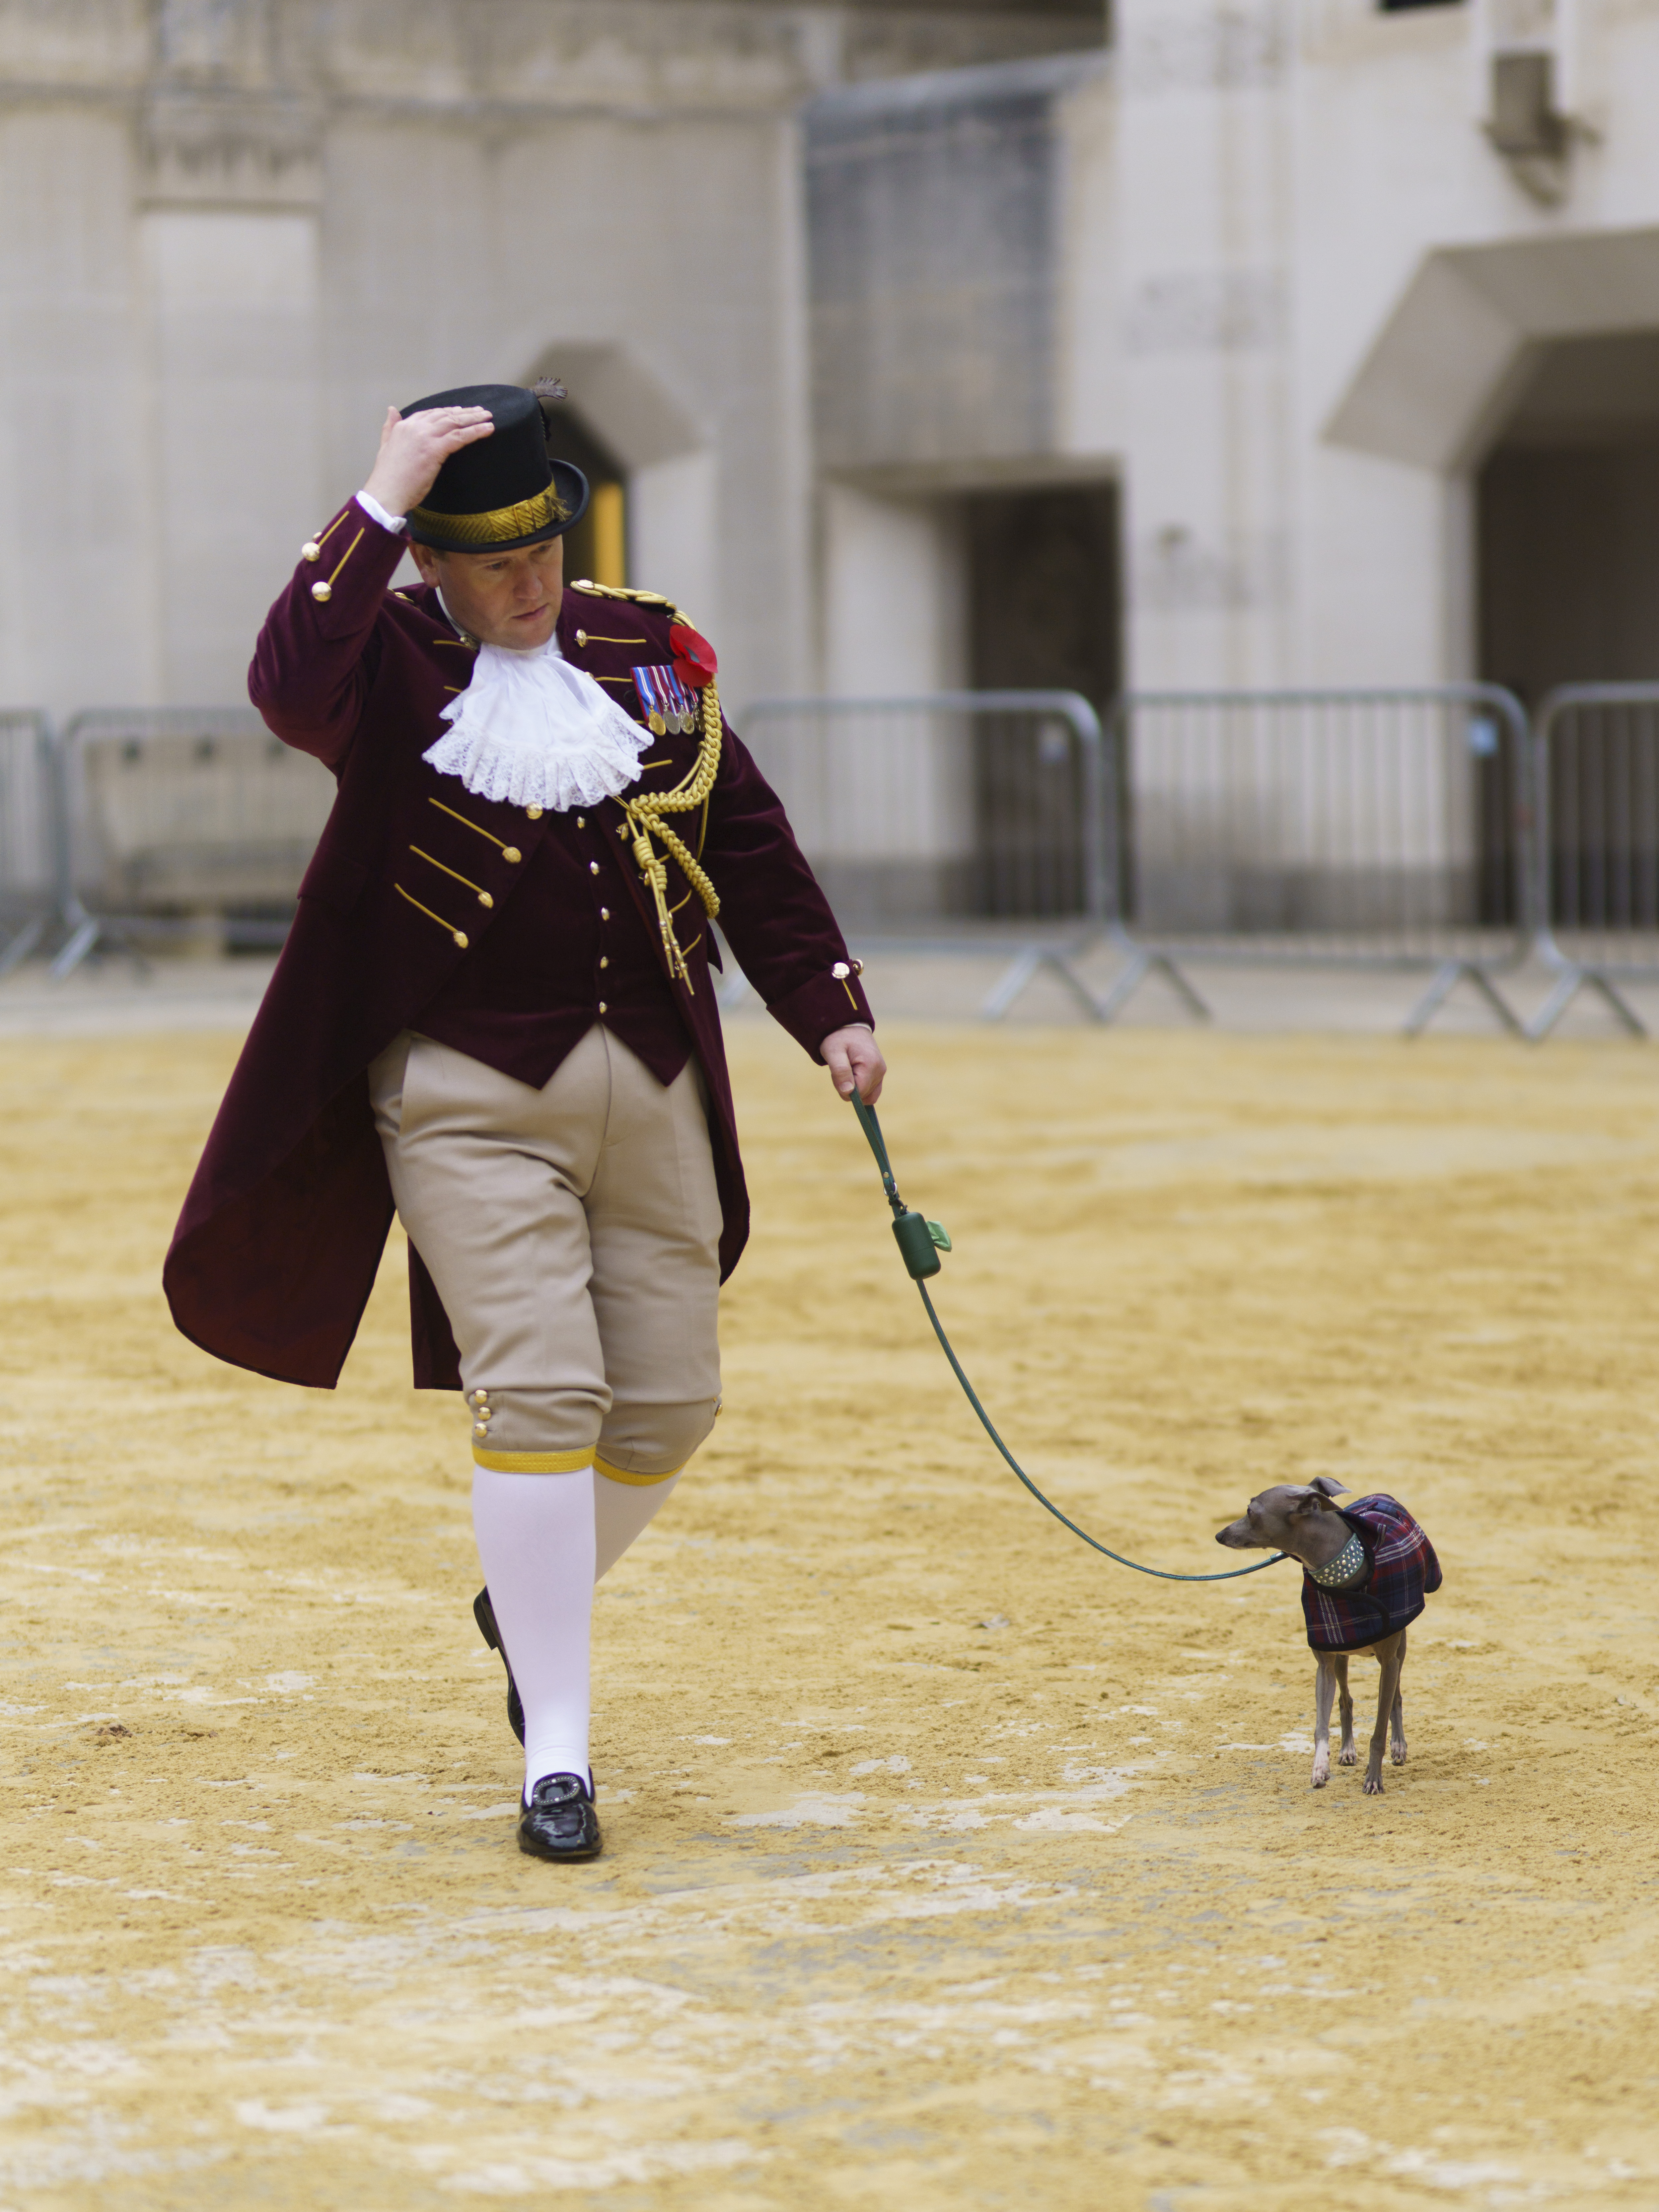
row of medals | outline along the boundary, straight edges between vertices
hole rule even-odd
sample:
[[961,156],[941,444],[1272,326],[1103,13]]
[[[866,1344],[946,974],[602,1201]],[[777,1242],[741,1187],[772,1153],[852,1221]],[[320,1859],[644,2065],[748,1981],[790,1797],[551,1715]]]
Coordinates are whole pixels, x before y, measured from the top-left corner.
[[635,689],[647,727],[653,735],[660,738],[671,732],[688,735],[697,726],[698,704],[672,665],[652,665],[635,667],[633,672]]
[[660,737],[671,732],[690,734],[697,727],[697,717],[690,712],[672,712],[665,714],[653,709],[647,716],[647,724],[653,734]]

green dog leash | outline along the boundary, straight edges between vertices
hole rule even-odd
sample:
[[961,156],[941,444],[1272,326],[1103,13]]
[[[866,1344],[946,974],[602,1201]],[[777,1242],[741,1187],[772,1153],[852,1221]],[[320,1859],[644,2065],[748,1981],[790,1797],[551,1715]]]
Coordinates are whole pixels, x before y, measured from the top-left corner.
[[927,1287],[927,1279],[941,1272],[941,1253],[951,1250],[951,1240],[939,1223],[927,1219],[906,1206],[898,1191],[875,1109],[863,1100],[855,1085],[850,1098],[877,1164],[892,1215],[892,1231],[908,1273],[915,1281],[935,1335],[966,1397],[999,1454],[1031,1496],[1075,1536],[1115,1563],[1155,1578],[1184,1582],[1213,1582],[1252,1574],[1285,1559],[1283,1552],[1241,1569],[1203,1575],[1179,1574],[1144,1565],[1115,1553],[1078,1526],[1044,1494],[1021,1468],[992,1423],[959,1361],[938,1316]]

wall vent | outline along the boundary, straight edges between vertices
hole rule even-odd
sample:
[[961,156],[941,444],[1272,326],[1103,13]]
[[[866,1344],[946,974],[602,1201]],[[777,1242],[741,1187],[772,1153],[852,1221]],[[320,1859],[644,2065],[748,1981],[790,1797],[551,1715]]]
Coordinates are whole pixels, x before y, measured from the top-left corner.
[[1496,149],[1509,159],[1559,161],[1567,149],[1566,121],[1556,109],[1554,56],[1548,52],[1497,52],[1491,60],[1491,117],[1487,131]]

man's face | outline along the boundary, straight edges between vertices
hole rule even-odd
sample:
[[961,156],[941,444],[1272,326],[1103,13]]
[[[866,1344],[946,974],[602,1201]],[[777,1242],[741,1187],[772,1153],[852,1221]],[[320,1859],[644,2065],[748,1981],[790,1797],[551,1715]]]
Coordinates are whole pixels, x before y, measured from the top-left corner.
[[457,623],[483,642],[521,651],[544,645],[553,633],[562,605],[563,539],[557,538],[523,549],[499,554],[444,553],[416,543],[410,549],[423,580],[441,589],[446,605]]

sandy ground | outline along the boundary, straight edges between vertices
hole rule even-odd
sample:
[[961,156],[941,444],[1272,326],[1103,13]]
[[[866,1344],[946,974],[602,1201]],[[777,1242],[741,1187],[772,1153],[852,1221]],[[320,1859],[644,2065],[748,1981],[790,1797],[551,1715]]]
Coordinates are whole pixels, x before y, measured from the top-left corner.
[[779,1034],[747,1022],[732,1036],[760,1225],[726,1306],[727,1409],[695,1474],[599,1595],[596,1748],[609,1850],[593,1866],[553,1870],[514,1850],[514,1759],[495,1662],[474,1638],[465,1428],[453,1401],[409,1390],[400,1251],[393,1252],[341,1391],[302,1395],[217,1367],[172,1334],[156,1286],[160,1251],[235,1048],[219,1034],[11,1039],[0,1054],[0,1421],[5,1489],[0,2208],[414,2208],[542,2196],[624,2212],[1025,2207],[1233,2212],[1471,2205],[1659,2206],[1659,1858],[1650,1806],[1659,1685],[1642,1518],[1655,1450],[1659,1060],[1642,1047],[952,1029],[896,1029],[886,1125],[908,1194],[955,1234],[939,1303],[1004,1429],[1069,1510],[1145,1558],[1200,1571],[1233,1564],[1209,1539],[1258,1486],[1321,1471],[1399,1494],[1427,1522],[1445,1566],[1405,1677],[1411,1762],[1370,1801],[1352,1771],[1309,1791],[1311,1675],[1291,1571],[1187,1589],[1122,1573],[1049,1522],[990,1455],[925,1330],[851,1117]]

